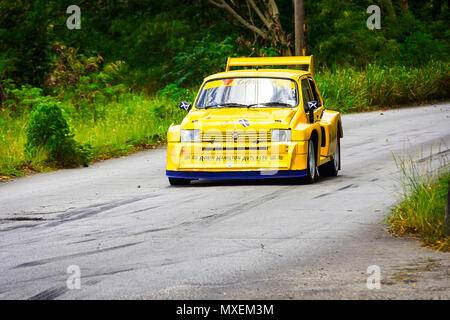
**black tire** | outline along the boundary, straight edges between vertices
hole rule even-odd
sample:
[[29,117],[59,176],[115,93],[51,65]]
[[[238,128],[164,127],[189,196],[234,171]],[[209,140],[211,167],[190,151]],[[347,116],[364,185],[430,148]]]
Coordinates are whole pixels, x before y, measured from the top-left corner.
[[333,156],[333,160],[330,161],[326,163],[319,167],[319,171],[321,176],[337,176],[340,168],[340,159],[341,161],[340,154],[340,139],[338,136],[336,143],[336,150]]
[[174,178],[168,177],[170,185],[174,186],[185,185],[189,185],[191,180],[187,179],[178,178]]
[[310,184],[314,183],[316,176],[316,163],[315,148],[314,144],[312,140],[308,140],[308,148],[307,169],[307,175],[304,179],[306,183]]

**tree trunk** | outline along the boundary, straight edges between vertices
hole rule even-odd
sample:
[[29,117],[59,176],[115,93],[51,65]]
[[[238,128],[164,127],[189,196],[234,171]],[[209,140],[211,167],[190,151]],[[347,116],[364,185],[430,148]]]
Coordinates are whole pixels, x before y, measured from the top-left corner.
[[392,0],[382,0],[383,7],[388,16],[393,19],[396,19],[396,15],[394,7],[392,3]]
[[408,0],[400,0],[399,2],[402,13],[408,13],[409,11],[409,9]]
[[305,39],[304,34],[303,27],[305,16],[304,5],[304,1],[302,0],[294,0],[294,9],[295,31],[295,56],[299,56],[303,55],[303,47],[305,47]]

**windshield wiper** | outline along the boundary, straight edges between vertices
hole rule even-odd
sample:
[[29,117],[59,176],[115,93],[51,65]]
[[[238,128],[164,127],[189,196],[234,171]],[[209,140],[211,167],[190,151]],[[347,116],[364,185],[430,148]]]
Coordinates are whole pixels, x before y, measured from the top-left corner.
[[258,103],[249,105],[249,107],[252,107],[260,105],[263,106],[274,106],[291,107],[295,107],[292,105],[287,103],[279,102],[266,102],[264,103]]
[[202,108],[198,108],[200,109],[203,109],[216,108],[222,105],[218,104],[214,104],[216,105],[209,105]]
[[291,107],[291,108],[295,106],[292,105],[287,103],[279,102],[267,102],[263,103],[257,103],[248,105],[239,103],[227,103],[210,105],[206,106],[200,109],[219,108],[249,108],[257,106],[264,106],[268,107],[272,106]]
[[205,105],[204,109],[213,108],[217,108],[221,107],[226,108],[232,107],[241,108],[245,108],[249,107],[248,105],[237,103],[224,103],[222,104],[218,104],[206,106]]

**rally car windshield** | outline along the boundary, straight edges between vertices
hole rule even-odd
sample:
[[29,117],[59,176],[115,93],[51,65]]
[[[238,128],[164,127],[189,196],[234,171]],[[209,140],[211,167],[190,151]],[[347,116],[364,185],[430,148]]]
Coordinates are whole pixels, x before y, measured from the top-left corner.
[[212,80],[205,83],[200,93],[196,103],[196,108],[200,109],[217,108],[253,108],[276,107],[286,107],[291,108],[297,106],[298,97],[296,84],[293,80],[274,78],[225,78],[227,79]]

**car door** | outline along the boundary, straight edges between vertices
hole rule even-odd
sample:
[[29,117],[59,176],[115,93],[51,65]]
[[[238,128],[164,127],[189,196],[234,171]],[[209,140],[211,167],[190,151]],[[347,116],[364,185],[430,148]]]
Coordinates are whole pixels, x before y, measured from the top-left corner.
[[[309,113],[309,109],[308,102],[315,100],[314,99],[314,98],[309,82],[307,78],[303,78],[305,79],[301,79],[301,86],[303,102],[303,106],[306,114],[308,115]],[[309,120],[309,116],[307,116],[308,121]]]
[[[321,142],[320,155],[325,157],[329,156],[334,153],[336,142],[335,144],[337,133],[337,127],[331,125],[327,123],[321,123]],[[317,87],[312,77],[308,77],[308,81],[312,91],[313,99],[318,102],[318,107],[315,111],[315,116],[314,114],[315,121],[320,121],[322,118],[324,110],[325,112],[325,108],[323,105],[323,100],[320,95],[318,91]]]
[[308,77],[308,82],[310,86],[313,98],[312,100],[317,101],[317,107],[318,107],[314,112],[314,117],[315,121],[317,121],[321,119],[324,109],[323,102],[321,98],[317,89],[317,87],[314,81],[311,77]]

